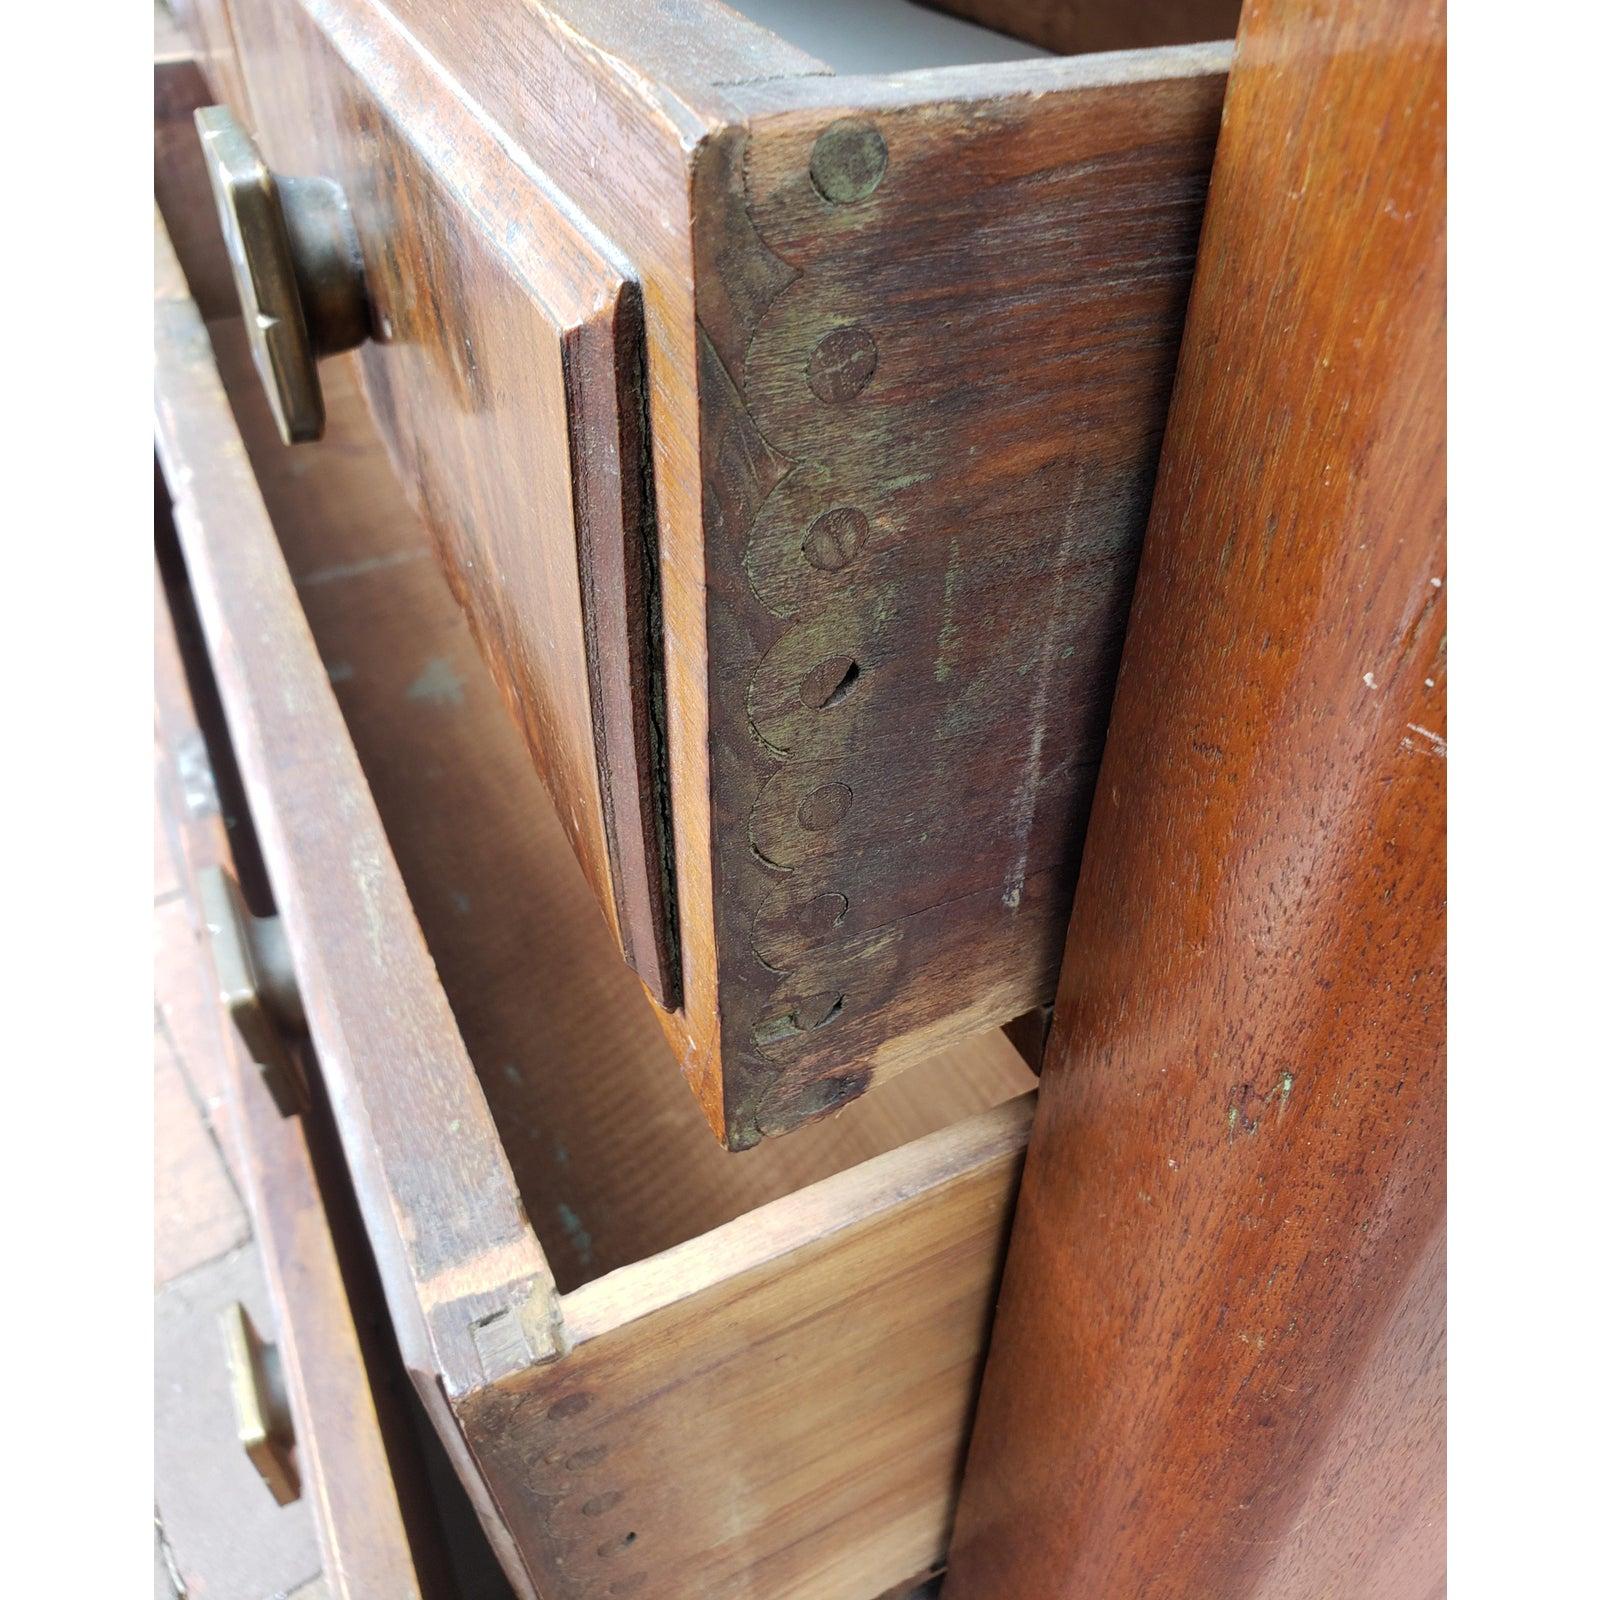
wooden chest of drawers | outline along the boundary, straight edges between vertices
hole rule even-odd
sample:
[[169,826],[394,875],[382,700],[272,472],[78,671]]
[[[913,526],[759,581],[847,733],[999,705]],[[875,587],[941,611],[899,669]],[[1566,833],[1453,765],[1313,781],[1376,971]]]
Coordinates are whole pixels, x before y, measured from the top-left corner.
[[[162,193],[211,340],[167,259],[158,314],[158,449],[296,984],[409,1370],[510,1577],[524,1594],[904,1599],[948,1558],[948,1594],[1438,1592],[1443,1574],[1443,7],[1266,0],[1247,16],[1104,778],[1093,771],[1184,282],[1223,52],[1177,48],[1064,64],[991,39],[963,67],[881,59],[871,26],[899,14],[895,50],[975,37],[923,8],[746,0],[787,44],[711,2],[220,0],[194,7],[214,81],[283,172],[335,180],[349,200],[374,338],[321,368],[327,438],[281,449],[180,182]],[[947,2],[1057,49],[1121,42],[1130,15],[1170,45],[1210,6]],[[995,1023],[1049,990],[1046,933],[1078,895],[1041,1095]],[[1073,807],[1100,786],[1081,887]],[[915,1062],[835,1121],[801,1125]],[[709,1140],[674,1053],[726,1145]]]
[[753,1581],[790,1596],[878,1593],[935,1565],[944,1549],[1032,1098],[1032,1074],[998,1032],[968,1038],[834,1124],[738,1156],[719,1149],[671,1070],[670,1049],[607,930],[361,406],[349,363],[328,369],[329,437],[294,453],[277,444],[236,324],[201,321],[168,254],[157,311],[157,442],[185,561],[322,1079],[348,1158],[405,1360],[512,1579],[527,1594],[741,1595]]
[[[1162,427],[1228,59],[1227,45],[1183,45],[1071,60],[909,6],[957,64],[927,68],[892,5],[864,6],[849,38],[796,7],[786,23],[875,68],[851,77],[719,3],[228,0],[209,24],[234,46],[218,84],[276,172],[335,180],[359,238],[372,338],[357,358],[371,411],[620,946],[640,975],[713,1131],[733,1149],[803,1125],[950,1042],[1000,1024],[1051,998]],[[1002,4],[959,7],[1058,47],[1145,41],[1130,31],[1073,39]],[[1227,30],[1213,6],[1162,9],[1166,39]]]

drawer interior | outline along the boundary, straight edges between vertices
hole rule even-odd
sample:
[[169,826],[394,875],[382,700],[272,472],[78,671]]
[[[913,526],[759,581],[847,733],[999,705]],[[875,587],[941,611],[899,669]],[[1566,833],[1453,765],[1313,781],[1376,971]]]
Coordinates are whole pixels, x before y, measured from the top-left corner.
[[732,8],[843,74],[873,74],[933,67],[1027,60],[1053,52],[963,17],[942,13],[908,0],[756,0],[733,0]]
[[1085,4],[1062,5],[1050,0],[944,0],[925,5],[917,0],[729,0],[730,8],[842,74],[884,74],[939,67],[996,64],[1067,54],[1211,41],[1234,35],[1241,0],[1088,0]]
[[372,429],[349,357],[322,366],[330,426],[323,442],[287,450],[278,443],[236,322],[211,324],[215,354],[309,622],[533,1224],[563,1292],[697,1236],[770,1201],[1030,1090],[1034,1074],[998,1030],[943,1051],[829,1121],[732,1156],[712,1139],[637,979],[624,965],[507,711]]

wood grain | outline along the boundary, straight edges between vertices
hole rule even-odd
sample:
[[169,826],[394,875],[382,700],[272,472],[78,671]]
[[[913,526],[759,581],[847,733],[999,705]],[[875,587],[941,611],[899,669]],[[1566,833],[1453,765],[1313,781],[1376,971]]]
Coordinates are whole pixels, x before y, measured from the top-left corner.
[[750,117],[701,147],[695,187],[707,563],[711,578],[710,654],[723,1105],[730,1145],[794,1128],[965,1031],[1004,1023],[1053,995],[1178,346],[1228,57],[1221,47],[1130,56],[1099,64],[1049,63],[1049,91],[1023,96],[964,69],[895,82],[818,80],[733,92]]
[[1088,845],[946,1588],[949,1600],[1016,1596],[1416,1597],[1442,1595],[1445,842],[1444,483],[1444,14],[1435,0],[1386,7],[1265,0],[1249,9],[1231,84],[1166,447]]
[[187,54],[159,54],[154,64],[154,188],[157,207],[169,221],[173,247],[203,319],[239,315],[239,302],[218,225],[203,156],[193,123],[193,111],[213,99],[196,59]]
[[[211,93],[199,102],[203,104],[219,98],[232,106],[248,127],[253,124],[230,12],[231,0],[168,0],[172,17]],[[157,29],[158,79],[162,57],[177,59],[168,30]]]
[[441,981],[494,1118],[520,1197],[563,1291],[686,1241],[770,1201],[1028,1091],[1034,1079],[999,1033],[968,1038],[839,1118],[735,1157],[710,1140],[645,997],[624,966],[465,624],[392,471],[361,397],[354,365],[341,360],[324,368],[329,425],[323,444],[289,449],[277,441],[239,329],[213,326],[216,355],[267,507]]
[[[282,452],[253,384],[238,402],[284,541],[238,479],[247,459],[239,433],[166,424],[205,459],[169,448],[205,630],[276,886],[341,1131],[417,1385],[519,1593],[566,1600],[588,1579],[644,1578],[639,1594],[703,1596],[702,1571],[731,1599],[774,1571],[797,1596],[836,1594],[842,1572],[883,1574],[880,1591],[927,1570],[943,1551],[1021,1151],[1031,1118],[1030,1073],[998,1034],[969,1039],[929,1066],[921,1093],[886,1091],[834,1123],[738,1157],[719,1150],[659,1062],[663,1042],[642,992],[626,973],[500,705],[360,408],[348,363],[329,366],[330,434],[320,445]],[[623,1432],[560,1451],[567,1484],[616,1455],[604,1477],[569,1504],[526,1462],[561,1444],[570,1421],[568,1361],[578,1354],[629,1377],[613,1391],[633,1419]],[[431,1002],[432,973],[409,972],[414,989],[366,988],[410,956],[414,893],[518,1165],[479,1118],[478,1084],[448,1016],[413,1015],[405,1000]],[[574,1274],[571,1293],[535,1298],[525,1280],[534,1232],[505,1240],[503,1218],[523,1215],[523,1199]],[[693,1412],[717,1415],[715,1446],[698,1461],[694,1505],[671,1489]],[[370,772],[410,882],[373,851],[362,772]],[[323,720],[330,676],[361,739],[347,770],[348,732]],[[170,413],[180,374],[199,387],[199,350],[187,368],[165,353],[161,382]],[[819,1456],[801,1400],[826,1395],[829,1448]],[[279,550],[292,550],[296,580],[326,654],[320,665]],[[356,850],[375,920],[350,890],[347,848]],[[217,326],[229,366],[248,374],[243,346]],[[743,1503],[763,1531],[748,1536],[728,1518]],[[600,1526],[588,1555],[570,1543]],[[529,1301],[547,1323],[516,1314]]]
[[[235,751],[247,787],[321,1062],[408,1361],[423,1367],[441,1342],[468,1340],[478,1292],[456,1293],[463,1245],[470,1259],[492,1245],[505,1279],[487,1288],[548,1309],[552,1287],[547,1266],[518,1207],[488,1113],[408,902],[330,686],[315,653],[196,312],[158,227],[156,330],[156,441]],[[453,1126],[464,1135],[444,1149],[418,1150],[414,1129]],[[351,1064],[376,1059],[386,1063],[381,1094]]]
[[[720,1029],[717,965],[710,885],[709,748],[705,710],[705,568],[700,533],[699,437],[692,257],[685,152],[702,139],[721,99],[704,84],[822,69],[814,61],[718,6],[657,0],[621,7],[612,0],[564,0],[558,10],[509,0],[394,0],[387,10],[523,153],[632,264],[641,286],[648,352],[647,375],[660,581],[661,631],[683,1006],[661,1017],[682,1067],[719,1136],[723,1127],[716,1079]],[[263,100],[281,86],[293,105],[295,64],[291,57],[254,81]]]
[[[404,1600],[425,1593],[419,1571],[430,1579],[429,1593],[441,1594],[437,1532],[415,1499],[403,1510],[388,1442],[384,1434],[305,1132],[298,1117],[283,1117],[215,1004],[210,1014],[225,1085],[227,1124],[274,1312],[267,1335],[279,1348],[295,1427],[295,1465],[314,1515],[328,1593],[342,1600],[364,1600],[377,1594]],[[163,747],[172,752],[205,748],[164,601],[157,601],[157,709]],[[170,811],[187,819],[180,835],[180,871],[190,907],[196,904],[197,875],[208,868],[232,869],[231,852],[220,813],[195,813],[177,797],[186,778],[170,760],[164,776]],[[214,989],[216,973],[201,957]]]
[[939,1562],[946,1545],[1005,1228],[1032,1105],[1021,1099],[784,1199],[682,1247],[588,1285],[565,1300],[573,1346],[568,1358],[471,1398],[462,1413],[548,1588],[548,1600],[606,1592],[656,1600],[739,1600],[754,1594],[809,1600],[875,1595]]
[[[637,274],[646,345],[662,693],[649,715],[666,748],[683,1006],[661,1014],[681,1067],[718,1138],[735,1149],[824,1115],[898,1069],[1050,998],[1173,364],[1227,58],[1225,47],[834,80],[815,59],[705,0],[627,7],[605,0],[546,6],[237,0],[252,95],[284,152],[308,160],[331,111],[301,86],[328,41],[406,139],[432,140],[424,94],[394,91],[395,62],[428,59],[429,82],[461,86],[448,155],[455,186],[475,182],[485,137],[514,165],[538,168]],[[512,656],[538,613],[487,568],[469,582],[477,609],[501,608],[497,649]],[[508,452],[472,448],[452,457],[448,493],[493,498]],[[890,159],[869,190],[850,195],[849,124],[866,118]],[[390,361],[391,389],[373,383],[374,405],[425,420],[441,400]],[[438,311],[452,325],[496,297],[452,235],[467,302]],[[510,306],[478,326],[480,354],[519,347]],[[349,140],[342,174],[357,195],[372,151]],[[793,562],[809,541],[830,550],[797,588]],[[428,236],[427,221],[374,208],[376,222]],[[516,419],[529,433],[550,431],[531,395]],[[407,478],[428,477],[429,462],[398,449]]]
[[656,648],[654,556],[638,286],[627,263],[567,206],[382,16],[359,3],[300,7],[232,0],[268,158],[282,170],[333,178],[343,186],[362,247],[374,342],[360,353],[365,383],[380,429],[548,787],[570,840],[628,958],[662,1005],[675,1007],[679,992]]

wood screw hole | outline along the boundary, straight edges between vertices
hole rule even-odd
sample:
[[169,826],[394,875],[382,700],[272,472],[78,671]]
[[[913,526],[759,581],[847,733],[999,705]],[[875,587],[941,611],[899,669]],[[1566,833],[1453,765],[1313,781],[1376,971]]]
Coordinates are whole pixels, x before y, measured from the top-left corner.
[[801,686],[800,697],[804,704],[815,710],[833,709],[853,693],[860,679],[860,666],[852,657],[838,656],[822,662],[807,675]]

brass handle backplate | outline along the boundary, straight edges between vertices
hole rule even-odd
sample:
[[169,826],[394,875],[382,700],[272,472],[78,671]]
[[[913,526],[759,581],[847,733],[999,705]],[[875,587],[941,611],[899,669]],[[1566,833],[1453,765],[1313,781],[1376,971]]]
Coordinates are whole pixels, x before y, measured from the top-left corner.
[[349,209],[339,185],[328,179],[279,177],[270,172],[252,138],[225,106],[198,109],[195,117],[252,352],[283,441],[289,445],[322,437],[325,414],[316,361],[364,343],[370,331],[361,253]]
[[201,870],[198,880],[200,908],[210,940],[222,1004],[281,1113],[288,1116],[303,1110],[306,1095],[301,1071],[282,1034],[286,1031],[297,1037],[305,1033],[304,1011],[280,917],[255,917],[245,905],[236,883],[223,868],[212,866]]
[[238,1434],[242,1447],[280,1506],[298,1500],[301,1490],[295,1455],[295,1438],[278,1348],[262,1340],[243,1304],[233,1303],[222,1312],[221,1326]]

